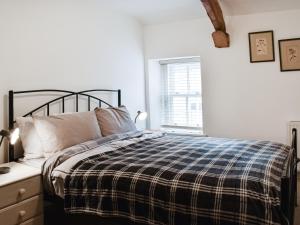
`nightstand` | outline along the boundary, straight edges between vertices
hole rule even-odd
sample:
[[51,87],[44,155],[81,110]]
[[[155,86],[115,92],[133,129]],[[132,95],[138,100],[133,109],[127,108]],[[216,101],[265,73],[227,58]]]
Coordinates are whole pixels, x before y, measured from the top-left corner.
[[41,174],[40,170],[29,166],[14,162],[10,163],[0,165],[1,166],[8,166],[11,168],[9,173],[5,174],[0,174],[0,221],[1,225],[43,225],[43,202]]

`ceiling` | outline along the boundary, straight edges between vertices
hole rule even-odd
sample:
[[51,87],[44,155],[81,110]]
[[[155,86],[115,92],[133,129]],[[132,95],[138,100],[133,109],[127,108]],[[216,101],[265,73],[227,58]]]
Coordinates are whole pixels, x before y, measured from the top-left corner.
[[229,15],[238,15],[251,14],[267,12],[280,11],[292,10],[296,9],[300,9],[300,1],[298,0],[220,0],[220,1],[226,10],[226,14]]
[[[151,24],[166,23],[176,21],[200,18],[205,17],[206,13],[200,1],[201,0],[100,0],[102,6],[133,16],[140,20],[144,24]],[[259,13],[266,12],[291,10],[296,9],[300,9],[300,0],[220,0],[225,15],[238,15]]]
[[168,22],[198,18],[206,15],[204,9],[202,8],[200,0],[99,0],[104,3],[106,6],[138,18],[142,23],[147,24],[167,23]]

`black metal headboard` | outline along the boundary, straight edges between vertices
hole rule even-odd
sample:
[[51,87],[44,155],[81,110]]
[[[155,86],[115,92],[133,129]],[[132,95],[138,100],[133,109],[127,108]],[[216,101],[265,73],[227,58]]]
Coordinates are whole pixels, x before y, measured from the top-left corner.
[[[65,99],[75,95],[75,112],[78,112],[79,108],[79,96],[83,96],[87,98],[87,108],[89,112],[91,109],[91,100],[97,101],[100,108],[103,104],[111,107],[112,105],[101,99],[89,93],[102,92],[116,92],[118,95],[118,106],[121,106],[121,90],[97,89],[88,90],[77,92],[69,91],[65,90],[47,89],[41,89],[39,90],[17,91],[9,91],[9,128],[10,130],[14,128],[15,121],[14,114],[14,99],[16,95],[28,94],[37,93],[59,93],[63,94],[63,95],[53,99],[26,113],[23,117],[32,116],[36,112],[40,110],[45,109],[48,116],[50,115],[50,106],[54,103],[61,102],[62,105],[61,110],[63,114],[65,111]],[[9,143],[9,161],[15,161],[14,150],[14,146]]]

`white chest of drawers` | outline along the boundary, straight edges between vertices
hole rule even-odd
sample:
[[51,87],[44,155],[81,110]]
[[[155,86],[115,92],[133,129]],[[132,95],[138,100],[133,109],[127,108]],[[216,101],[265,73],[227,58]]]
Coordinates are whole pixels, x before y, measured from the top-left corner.
[[1,166],[8,166],[12,169],[9,173],[5,174],[0,174],[0,225],[43,225],[43,202],[41,174],[39,169],[13,162],[12,163],[4,164],[0,165]]

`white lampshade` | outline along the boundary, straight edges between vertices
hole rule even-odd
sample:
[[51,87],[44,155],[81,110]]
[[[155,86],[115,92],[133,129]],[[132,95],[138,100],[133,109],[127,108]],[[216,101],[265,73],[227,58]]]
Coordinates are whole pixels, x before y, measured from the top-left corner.
[[139,121],[140,120],[145,120],[146,119],[148,114],[146,113],[148,112],[144,112],[138,111],[137,113],[137,117],[136,115],[134,122],[136,123],[138,118]]
[[141,112],[138,117],[138,119],[142,121],[146,119],[148,115],[147,112]]
[[11,133],[10,138],[10,144],[13,145],[17,142],[18,138],[19,138],[20,130],[21,129],[17,128]]

